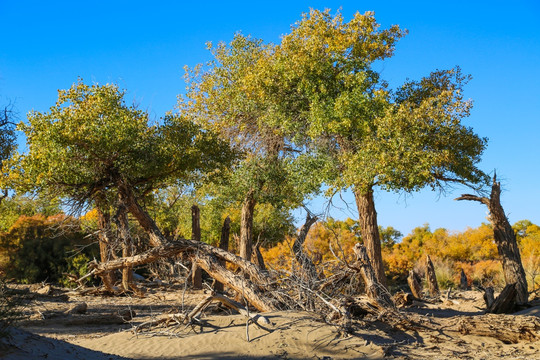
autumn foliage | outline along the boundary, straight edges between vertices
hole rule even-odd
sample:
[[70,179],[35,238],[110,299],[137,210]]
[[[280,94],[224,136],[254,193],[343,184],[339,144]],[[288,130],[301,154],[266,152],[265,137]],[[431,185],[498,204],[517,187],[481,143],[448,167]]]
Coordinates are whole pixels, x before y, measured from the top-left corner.
[[[461,269],[463,269],[469,281],[469,286],[504,286],[501,264],[493,238],[493,230],[489,224],[484,223],[476,228],[468,228],[460,232],[452,232],[442,228],[432,231],[427,224],[414,229],[399,241],[397,231],[391,227],[380,229],[384,264],[387,276],[393,286],[405,285],[409,270],[413,269],[420,274],[424,273],[423,260],[428,253],[431,257],[435,265],[438,280],[441,287],[446,288],[451,286],[455,288],[459,285]],[[332,269],[331,264],[343,260],[352,261],[351,250],[355,243],[362,241],[358,231],[358,223],[351,219],[340,221],[331,219],[317,223],[313,226],[303,246],[315,263],[328,272]],[[540,287],[540,227],[524,219],[513,226],[517,236],[530,290]],[[269,249],[262,250],[268,267],[281,270],[290,269],[293,262],[292,245],[294,239],[289,238]]]

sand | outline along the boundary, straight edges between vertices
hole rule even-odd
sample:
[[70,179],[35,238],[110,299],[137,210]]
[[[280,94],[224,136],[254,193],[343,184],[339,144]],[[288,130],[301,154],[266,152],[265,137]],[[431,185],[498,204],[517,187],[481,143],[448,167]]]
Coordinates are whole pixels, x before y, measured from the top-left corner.
[[[275,312],[266,314],[271,323],[264,329],[249,324],[249,343],[246,331],[246,318],[240,315],[230,315],[216,308],[210,309],[201,317],[201,323],[194,327],[182,325],[156,329],[151,333],[133,334],[133,327],[167,310],[181,311],[182,307],[190,308],[206,296],[203,291],[186,293],[176,289],[168,290],[163,288],[155,290],[145,298],[86,296],[70,296],[68,301],[49,300],[45,297],[34,300],[26,310],[32,317],[13,330],[11,338],[0,341],[0,359],[178,359],[431,359],[540,359],[540,341],[523,341],[516,344],[506,344],[491,337],[463,335],[445,330],[461,316],[482,314],[482,294],[474,291],[457,293],[447,302],[432,304],[421,304],[402,310],[407,316],[420,318],[434,325],[431,329],[417,331],[396,329],[377,321],[356,322],[352,334],[347,334],[338,327],[324,323],[319,314],[287,311]],[[108,313],[127,308],[134,310],[137,314],[132,323],[112,325],[67,325],[55,317],[46,315],[54,312],[63,311],[71,305],[83,301],[88,304],[88,314]],[[540,315],[540,307],[525,310],[517,316]]]

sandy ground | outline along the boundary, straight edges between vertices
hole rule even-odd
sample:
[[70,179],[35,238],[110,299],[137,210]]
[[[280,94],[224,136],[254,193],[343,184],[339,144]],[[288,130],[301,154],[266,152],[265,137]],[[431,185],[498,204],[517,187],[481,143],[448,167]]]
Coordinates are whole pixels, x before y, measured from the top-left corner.
[[[58,291],[49,296],[37,296],[24,309],[30,317],[13,330],[11,338],[0,340],[0,359],[198,359],[446,359],[540,359],[540,341],[523,341],[516,344],[506,344],[492,337],[463,335],[445,330],[461,316],[482,314],[482,294],[474,291],[455,293],[448,302],[433,304],[420,304],[402,310],[407,316],[428,321],[434,325],[431,330],[399,330],[379,321],[355,322],[352,334],[343,333],[338,327],[323,323],[320,314],[284,311],[265,314],[271,323],[263,329],[252,324],[246,329],[246,318],[237,314],[231,314],[213,305],[203,315],[198,326],[180,325],[155,329],[152,333],[134,334],[132,330],[137,325],[167,311],[177,312],[191,308],[207,296],[203,291],[184,293],[180,288],[172,289],[152,289],[145,298],[88,296],[65,295]],[[70,324],[57,314],[82,301],[88,304],[87,316],[111,314],[120,310],[131,309],[137,314],[129,324]],[[540,307],[525,310],[520,316],[531,315],[540,316]]]

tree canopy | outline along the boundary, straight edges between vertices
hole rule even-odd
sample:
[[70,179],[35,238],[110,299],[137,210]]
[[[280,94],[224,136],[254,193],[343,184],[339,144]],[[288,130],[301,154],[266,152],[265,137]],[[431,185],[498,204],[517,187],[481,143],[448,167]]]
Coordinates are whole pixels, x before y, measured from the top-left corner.
[[211,132],[202,130],[196,125],[178,116],[168,115],[159,123],[151,123],[147,113],[125,103],[124,92],[115,85],[87,85],[80,80],[67,90],[60,90],[57,103],[47,112],[33,112],[28,115],[28,123],[19,125],[27,137],[28,152],[17,156],[11,164],[11,178],[13,183],[25,190],[35,190],[83,202],[93,199],[97,193],[106,193],[123,183],[127,184],[139,193],[143,194],[170,181],[190,181],[194,175],[215,171],[232,158],[232,153],[226,143],[217,139]]

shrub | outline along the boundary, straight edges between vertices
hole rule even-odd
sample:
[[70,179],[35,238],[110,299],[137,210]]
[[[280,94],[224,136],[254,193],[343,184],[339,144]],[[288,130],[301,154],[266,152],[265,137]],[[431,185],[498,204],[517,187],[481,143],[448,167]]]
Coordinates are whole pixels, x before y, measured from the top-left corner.
[[77,250],[77,246],[85,245],[84,252],[87,258],[96,256],[97,249],[93,246],[88,246],[90,241],[81,230],[77,220],[61,215],[46,217],[39,214],[31,217],[21,216],[8,232],[0,235],[0,248],[3,253],[3,262],[2,267],[6,278],[15,280],[24,283],[31,283],[43,281],[59,282],[65,273],[75,270],[79,273],[83,267],[80,263],[84,258],[80,257],[69,260],[69,256]]

